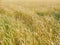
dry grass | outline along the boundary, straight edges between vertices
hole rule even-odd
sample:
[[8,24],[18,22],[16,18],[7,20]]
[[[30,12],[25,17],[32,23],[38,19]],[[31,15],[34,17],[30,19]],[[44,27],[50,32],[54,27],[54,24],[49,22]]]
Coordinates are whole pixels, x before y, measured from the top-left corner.
[[0,4],[1,5],[0,8],[0,45],[60,45],[60,11],[58,6],[58,8],[56,7],[42,7],[44,6],[40,7],[41,6],[37,7],[28,7],[30,6],[25,7],[17,5],[13,6],[15,5],[9,5],[11,4],[7,5],[2,5]]

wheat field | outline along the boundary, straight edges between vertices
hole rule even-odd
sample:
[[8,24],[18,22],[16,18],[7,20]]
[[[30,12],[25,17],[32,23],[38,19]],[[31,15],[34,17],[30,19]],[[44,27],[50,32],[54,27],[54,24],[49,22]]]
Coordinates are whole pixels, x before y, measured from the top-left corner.
[[44,0],[0,0],[0,45],[60,45],[60,1],[59,0],[55,1],[57,0],[46,0],[48,1]]

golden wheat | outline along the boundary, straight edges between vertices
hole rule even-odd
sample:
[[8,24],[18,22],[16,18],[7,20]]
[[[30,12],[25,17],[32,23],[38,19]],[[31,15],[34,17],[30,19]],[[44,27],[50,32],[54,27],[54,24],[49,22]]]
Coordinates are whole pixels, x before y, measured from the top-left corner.
[[15,3],[14,4],[10,3],[6,4],[7,3],[0,3],[0,45],[60,45],[60,9],[59,11],[60,8],[58,7],[51,7],[47,6],[49,7],[42,6],[40,7],[41,6],[38,7],[32,6],[28,7],[30,6],[24,7],[24,5],[17,5],[19,4],[14,5]]

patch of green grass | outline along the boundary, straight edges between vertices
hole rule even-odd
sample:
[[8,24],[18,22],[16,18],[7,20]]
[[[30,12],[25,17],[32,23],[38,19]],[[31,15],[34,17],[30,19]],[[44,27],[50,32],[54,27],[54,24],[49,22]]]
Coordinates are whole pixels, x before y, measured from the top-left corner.
[[37,12],[37,15],[42,16],[46,15],[42,12]]
[[54,18],[58,20],[60,20],[60,12],[59,11],[55,11],[54,14]]

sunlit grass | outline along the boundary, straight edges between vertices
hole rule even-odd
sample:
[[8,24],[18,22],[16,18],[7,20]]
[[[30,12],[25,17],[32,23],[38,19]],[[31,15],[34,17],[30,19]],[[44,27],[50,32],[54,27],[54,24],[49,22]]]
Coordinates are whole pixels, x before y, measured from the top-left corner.
[[[43,8],[43,12],[41,9],[41,11],[39,10],[39,11],[34,9],[26,8],[27,9],[23,8],[20,9],[20,6],[18,11],[18,9],[15,8],[17,7],[13,8],[9,8],[9,10],[3,9],[8,7],[9,6],[6,7],[2,8],[4,7],[0,8],[0,45],[60,45],[60,11],[59,10],[55,10],[55,8],[52,8],[50,11],[50,8],[44,10]],[[42,8],[38,8],[40,9]]]

